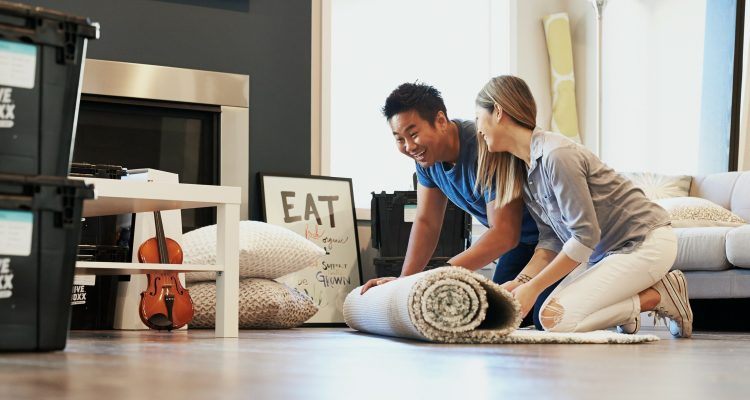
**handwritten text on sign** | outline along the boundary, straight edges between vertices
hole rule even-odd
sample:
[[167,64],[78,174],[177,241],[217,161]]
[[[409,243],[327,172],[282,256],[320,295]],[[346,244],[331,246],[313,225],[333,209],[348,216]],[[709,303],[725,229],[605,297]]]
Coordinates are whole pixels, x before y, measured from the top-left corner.
[[326,255],[320,259],[315,267],[307,268],[279,279],[312,297],[321,310],[309,322],[343,322],[343,301],[347,293],[360,284],[359,264],[350,184],[348,180],[276,177],[265,176],[264,181],[264,194],[266,201],[266,218],[268,222],[286,227],[303,236],[325,250]]

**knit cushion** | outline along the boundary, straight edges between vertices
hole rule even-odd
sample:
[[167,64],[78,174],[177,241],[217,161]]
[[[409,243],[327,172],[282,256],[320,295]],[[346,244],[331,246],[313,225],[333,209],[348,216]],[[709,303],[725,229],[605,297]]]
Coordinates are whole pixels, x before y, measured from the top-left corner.
[[[316,264],[317,260],[325,254],[324,250],[300,235],[286,228],[256,221],[241,221],[239,229],[239,272],[240,278],[261,278],[274,279]],[[184,264],[216,264],[216,225],[210,225],[184,234],[182,244],[184,255]],[[215,280],[215,272],[192,272],[186,274],[186,281],[191,282]]]
[[745,223],[743,219],[730,211],[706,199],[695,197],[679,197],[658,200],[654,201],[669,212],[672,221],[672,225],[677,228],[690,227],[698,227],[739,226]]
[[[318,308],[310,297],[292,288],[272,280],[248,278],[240,280],[239,291],[239,328],[276,329],[289,328],[301,325],[317,312]],[[216,286],[214,282],[202,282],[189,285],[189,289],[194,305],[194,317],[189,326],[193,328],[213,328],[215,324],[216,302]]]

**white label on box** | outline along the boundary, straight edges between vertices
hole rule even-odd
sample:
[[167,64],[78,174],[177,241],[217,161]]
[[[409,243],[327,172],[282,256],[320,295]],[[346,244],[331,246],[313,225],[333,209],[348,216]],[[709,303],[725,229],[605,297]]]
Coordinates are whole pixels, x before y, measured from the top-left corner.
[[0,210],[0,255],[23,256],[27,256],[31,254],[33,227],[33,213],[28,211],[18,211]]
[[13,271],[10,267],[10,258],[5,257],[0,259],[0,299],[5,299],[9,298],[13,296],[13,280],[14,276]]
[[86,293],[85,286],[79,285],[74,285],[72,288],[71,301],[71,305],[86,305]]
[[407,204],[406,206],[405,204],[403,208],[404,222],[414,223],[416,216],[417,206],[414,204]]
[[75,275],[74,278],[74,285],[87,286],[95,286],[96,275]]
[[37,46],[28,44],[0,40],[0,85],[30,89],[34,88],[35,84],[37,53]]

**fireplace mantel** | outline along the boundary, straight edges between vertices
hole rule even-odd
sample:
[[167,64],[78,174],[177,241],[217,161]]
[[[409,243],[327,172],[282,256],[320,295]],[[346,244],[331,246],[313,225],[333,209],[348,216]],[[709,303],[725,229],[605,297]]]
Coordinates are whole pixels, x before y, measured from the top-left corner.
[[220,185],[242,187],[241,219],[247,219],[249,208],[249,76],[245,75],[170,67],[92,59],[87,59],[84,68],[81,93],[85,95],[110,96],[125,99],[162,101],[200,105],[217,106],[221,108],[220,127]]

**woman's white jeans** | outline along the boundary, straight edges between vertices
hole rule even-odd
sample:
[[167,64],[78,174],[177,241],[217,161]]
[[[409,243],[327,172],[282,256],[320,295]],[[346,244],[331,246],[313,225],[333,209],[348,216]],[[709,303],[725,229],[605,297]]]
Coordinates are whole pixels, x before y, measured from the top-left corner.
[[[612,254],[594,264],[582,263],[568,275],[549,296],[540,310],[548,309],[546,318],[539,318],[546,330],[557,332],[585,332],[608,328],[632,322],[641,311],[638,293],[652,286],[666,275],[676,259],[677,249],[677,239],[671,227],[667,226],[652,230],[636,250],[626,254]],[[555,314],[554,318],[549,318],[550,310]]]

